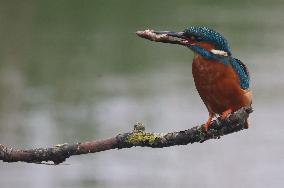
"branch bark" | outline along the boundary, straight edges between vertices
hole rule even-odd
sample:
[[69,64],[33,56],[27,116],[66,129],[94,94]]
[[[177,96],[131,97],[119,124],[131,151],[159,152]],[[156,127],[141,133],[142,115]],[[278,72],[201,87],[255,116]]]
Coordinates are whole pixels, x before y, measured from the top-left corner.
[[204,125],[196,126],[190,129],[176,132],[164,133],[153,133],[145,132],[145,127],[140,123],[135,124],[133,132],[123,133],[111,138],[101,140],[97,140],[79,143],[71,144],[66,143],[53,146],[49,148],[42,148],[22,150],[10,148],[0,144],[0,159],[4,162],[17,162],[38,163],[42,163],[51,161],[56,165],[61,163],[71,156],[99,152],[114,149],[130,148],[136,146],[158,148],[168,147],[178,145],[185,145],[197,142],[201,143],[210,139],[218,139],[222,136],[243,130],[245,121],[253,111],[251,107],[248,108],[242,108],[229,116],[224,120],[217,119],[212,122],[207,132],[203,128]]

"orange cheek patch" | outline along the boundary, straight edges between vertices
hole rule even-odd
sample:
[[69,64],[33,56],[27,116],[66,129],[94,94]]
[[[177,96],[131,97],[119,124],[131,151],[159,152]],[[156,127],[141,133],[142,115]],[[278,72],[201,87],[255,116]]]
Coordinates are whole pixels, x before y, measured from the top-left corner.
[[215,45],[205,42],[196,42],[195,45],[198,46],[202,47],[203,48],[208,51],[210,51],[216,48]]

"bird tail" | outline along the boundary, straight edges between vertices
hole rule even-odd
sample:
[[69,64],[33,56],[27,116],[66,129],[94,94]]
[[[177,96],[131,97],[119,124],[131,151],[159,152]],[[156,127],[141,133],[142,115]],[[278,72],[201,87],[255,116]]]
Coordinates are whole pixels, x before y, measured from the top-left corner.
[[247,119],[244,124],[244,129],[248,129],[249,127],[249,120]]

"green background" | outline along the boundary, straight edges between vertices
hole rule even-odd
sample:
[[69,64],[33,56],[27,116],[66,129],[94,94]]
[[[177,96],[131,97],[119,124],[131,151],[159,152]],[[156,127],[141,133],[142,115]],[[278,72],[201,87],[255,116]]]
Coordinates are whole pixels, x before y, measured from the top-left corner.
[[49,166],[19,163],[10,164],[0,163],[0,180],[2,188],[25,187],[124,187],[222,187],[279,187],[283,186],[284,154],[282,148],[284,128],[283,110],[284,78],[283,70],[284,30],[284,4],[282,0],[264,1],[231,1],[191,0],[171,1],[163,0],[149,1],[127,0],[94,0],[8,1],[0,0],[0,143],[17,148],[47,147],[60,143],[67,143],[110,137],[118,133],[129,131],[136,121],[143,121],[148,131],[163,132],[186,129],[204,122],[207,118],[207,112],[194,87],[191,71],[192,51],[179,46],[155,43],[140,39],[135,35],[135,31],[147,29],[182,31],[189,26],[195,25],[211,27],[223,34],[229,41],[234,56],[246,63],[251,73],[251,88],[254,94],[253,105],[255,111],[251,117],[251,129],[202,144],[161,149],[136,148],[72,157],[65,162],[71,165]]

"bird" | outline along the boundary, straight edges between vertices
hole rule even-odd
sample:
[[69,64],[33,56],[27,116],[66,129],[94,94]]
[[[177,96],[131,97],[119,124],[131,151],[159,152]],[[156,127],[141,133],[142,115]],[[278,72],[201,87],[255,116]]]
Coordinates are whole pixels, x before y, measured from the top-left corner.
[[[160,37],[155,41],[160,42],[178,44],[187,47],[195,54],[192,63],[192,73],[195,85],[198,92],[208,111],[209,115],[207,120],[203,127],[206,133],[214,118],[219,116],[221,120],[225,119],[232,113],[243,107],[249,107],[252,103],[252,93],[250,89],[250,75],[247,67],[241,60],[234,58],[227,40],[221,34],[214,30],[203,26],[191,26],[180,32],[147,30],[147,32]],[[244,123],[244,128],[249,128],[248,118]],[[142,36],[141,37],[146,38],[148,37]]]

